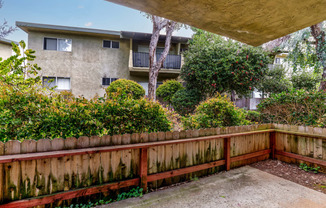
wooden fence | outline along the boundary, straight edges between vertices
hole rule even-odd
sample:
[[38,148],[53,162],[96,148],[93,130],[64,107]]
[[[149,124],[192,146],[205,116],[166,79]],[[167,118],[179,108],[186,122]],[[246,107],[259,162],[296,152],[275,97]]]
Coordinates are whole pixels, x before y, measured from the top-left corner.
[[26,140],[21,143],[17,141],[11,141],[0,144],[0,207],[30,207],[54,203],[54,206],[68,205],[74,198],[101,193],[108,194],[112,190],[118,190],[126,187],[137,186],[155,188],[190,179],[192,177],[206,175],[222,170],[248,164],[271,157],[290,162],[297,162],[304,161],[326,167],[326,131],[318,128],[298,127],[280,125],[265,124],[258,125],[192,130],[177,132],[166,132],[117,135],[113,136],[69,138],[65,140],[61,139],[50,140],[46,139],[36,141]]

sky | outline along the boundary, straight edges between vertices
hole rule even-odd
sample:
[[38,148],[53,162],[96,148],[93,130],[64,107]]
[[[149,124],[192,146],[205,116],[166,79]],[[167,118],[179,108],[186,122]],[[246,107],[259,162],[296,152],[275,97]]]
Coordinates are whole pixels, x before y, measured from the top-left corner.
[[[0,11],[0,24],[5,19],[7,20],[9,25],[14,26],[16,21],[58,25],[80,27],[113,30],[122,31],[120,30],[129,31],[152,33],[152,22],[144,16],[144,14],[139,11],[105,1],[106,0],[3,0],[4,4]],[[27,40],[27,33],[18,28],[15,32],[6,37],[6,38],[14,41]],[[183,29],[174,32],[173,35],[189,37],[194,33],[189,29]]]

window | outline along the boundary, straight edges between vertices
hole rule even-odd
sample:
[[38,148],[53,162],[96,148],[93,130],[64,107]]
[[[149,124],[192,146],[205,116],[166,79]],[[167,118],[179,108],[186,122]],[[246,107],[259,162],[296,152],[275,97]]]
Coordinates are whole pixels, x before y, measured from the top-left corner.
[[117,78],[102,78],[102,85],[104,86],[108,86],[113,82],[119,79]]
[[51,50],[62,51],[66,51],[70,52],[72,49],[72,40],[70,39],[51,38],[44,38],[44,50]]
[[43,77],[43,86],[47,88],[51,88],[55,87],[56,90],[69,90],[71,89],[70,82],[70,78],[62,77]]
[[117,48],[118,50],[119,46],[119,42],[117,41],[103,40],[103,48]]

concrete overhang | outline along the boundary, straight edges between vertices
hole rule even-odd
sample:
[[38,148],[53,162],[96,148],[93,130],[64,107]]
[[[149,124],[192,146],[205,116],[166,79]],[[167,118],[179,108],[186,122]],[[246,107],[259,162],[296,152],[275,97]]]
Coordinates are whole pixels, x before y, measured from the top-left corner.
[[20,28],[27,33],[31,31],[42,32],[64,33],[71,34],[75,34],[90,35],[94,36],[95,35],[105,36],[109,35],[118,36],[120,37],[120,31],[103,30],[97,29],[86,28],[76,27],[63,26],[55,25],[42,24],[34,23],[22,22],[16,21],[16,26]]
[[8,45],[10,45],[11,47],[13,41],[17,46],[18,44],[18,42],[17,42],[10,40],[2,38],[0,38],[0,43]]
[[180,22],[215,33],[232,38],[251,45],[257,46],[269,41],[286,35],[312,25],[320,22],[326,19],[326,0],[258,0],[163,0],[106,0],[152,14],[170,19],[175,21]]
[[[121,31],[121,37],[124,38],[131,38],[134,40],[142,40],[147,41],[149,42],[151,38],[152,34],[148,33],[133,32],[127,31]],[[176,36],[172,36],[171,41],[173,43],[180,43],[187,44],[188,42],[191,38],[185,37]],[[165,41],[166,36],[164,35],[160,35],[159,40],[160,41]]]

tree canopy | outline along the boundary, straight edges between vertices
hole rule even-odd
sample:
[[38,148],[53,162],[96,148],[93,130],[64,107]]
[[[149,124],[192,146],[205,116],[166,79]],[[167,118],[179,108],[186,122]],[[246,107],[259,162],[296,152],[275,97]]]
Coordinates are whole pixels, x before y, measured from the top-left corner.
[[196,32],[189,44],[189,48],[184,54],[184,64],[182,68],[181,75],[182,79],[186,81],[188,89],[194,89],[198,90],[202,97],[210,97],[217,93],[235,92],[239,95],[249,95],[259,84],[264,77],[268,70],[268,65],[271,61],[269,54],[259,47],[252,47],[236,41],[230,40],[214,34],[200,30],[196,30]]

